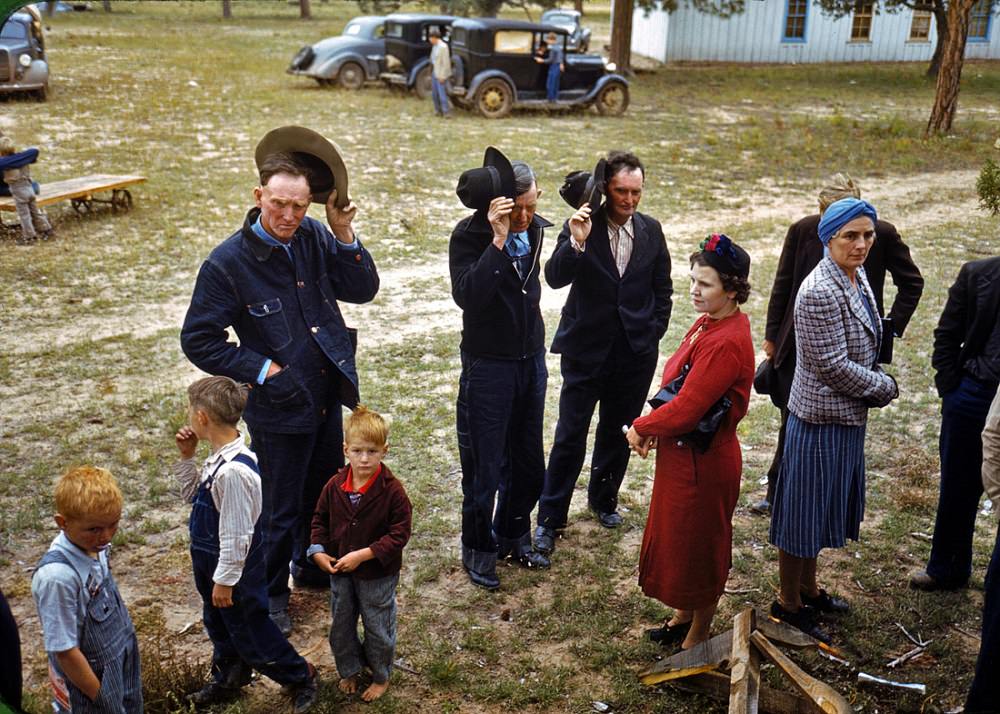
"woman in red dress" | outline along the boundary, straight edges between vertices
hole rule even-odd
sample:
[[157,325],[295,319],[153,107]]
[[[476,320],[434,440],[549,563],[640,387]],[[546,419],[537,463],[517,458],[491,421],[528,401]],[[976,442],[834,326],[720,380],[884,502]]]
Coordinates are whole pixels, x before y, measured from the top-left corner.
[[[691,296],[694,309],[701,314],[665,366],[662,385],[672,382],[687,364],[690,369],[677,396],[645,416],[636,419],[626,435],[632,450],[644,457],[655,447],[657,455],[654,484],[640,556],[639,583],[644,593],[674,608],[674,614],[662,628],[647,631],[650,638],[665,644],[681,641],[685,650],[709,638],[711,622],[731,568],[732,518],[739,494],[742,462],[736,427],[747,411],[754,372],[754,354],[748,317],[738,307],[748,299],[750,256],[724,235],[712,235],[691,258]],[[724,395],[732,403],[704,454],[683,438]]]

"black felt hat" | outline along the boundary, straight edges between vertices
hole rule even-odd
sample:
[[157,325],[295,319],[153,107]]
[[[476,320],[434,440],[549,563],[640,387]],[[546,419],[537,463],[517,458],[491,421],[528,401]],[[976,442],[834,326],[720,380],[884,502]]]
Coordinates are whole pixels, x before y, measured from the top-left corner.
[[456,190],[457,195],[465,206],[478,210],[487,208],[493,199],[502,196],[515,200],[515,178],[513,168],[509,160],[495,147],[490,146],[486,149],[482,167],[464,171],[459,178]]
[[283,126],[268,132],[257,145],[255,153],[255,161],[258,168],[268,156],[277,153],[286,153],[291,155],[310,171],[310,191],[312,195],[312,202],[322,204],[326,203],[333,189],[337,189],[336,205],[340,208],[347,206],[350,200],[348,190],[348,174],[339,149],[335,144],[313,130],[299,126]]
[[750,271],[751,259],[748,253],[741,247],[736,244],[725,234],[711,234],[700,245],[703,257],[717,272],[742,278],[747,279]]
[[584,203],[588,203],[593,212],[600,206],[605,187],[606,163],[605,159],[601,159],[596,166],[593,173],[582,171],[576,171],[566,175],[563,186],[559,190],[560,195],[573,209],[579,209]]

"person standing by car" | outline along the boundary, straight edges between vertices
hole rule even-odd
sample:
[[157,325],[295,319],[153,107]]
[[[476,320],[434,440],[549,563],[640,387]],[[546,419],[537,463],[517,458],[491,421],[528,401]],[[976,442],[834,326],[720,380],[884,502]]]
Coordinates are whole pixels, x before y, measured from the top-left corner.
[[547,53],[545,57],[535,57],[536,62],[549,65],[546,80],[546,88],[547,100],[550,104],[557,102],[558,98],[561,72],[565,70],[563,48],[558,35],[552,31],[546,35]]
[[462,473],[462,563],[473,585],[493,591],[501,586],[496,570],[497,560],[509,557],[525,568],[547,568],[550,561],[532,549],[530,518],[544,481],[543,416],[548,373],[545,362],[544,329],[540,306],[539,260],[544,230],[552,224],[535,214],[539,194],[534,173],[524,162],[511,162],[495,147],[487,147],[482,168],[468,170],[460,176],[457,191],[462,203],[476,212],[457,223],[449,242],[449,265],[453,299],[462,310],[461,373],[456,410],[456,425]]
[[[781,409],[781,422],[774,456],[767,473],[767,490],[765,498],[751,505],[751,512],[765,515],[770,509],[781,463],[788,418],[787,400],[796,365],[794,310],[795,300],[801,283],[823,258],[823,246],[818,238],[817,229],[822,215],[833,202],[849,197],[861,198],[860,188],[849,175],[837,173],[818,195],[819,213],[802,218],[790,226],[785,238],[768,304],[763,348],[775,371],[776,383],[771,392],[772,401]],[[879,314],[885,314],[883,295],[886,272],[890,275],[897,292],[887,316],[891,321],[895,336],[901,337],[916,309],[922,293],[924,281],[905,244],[892,224],[879,219],[876,223],[876,237],[864,265],[865,273],[874,295]]]
[[656,368],[659,342],[667,328],[671,309],[670,255],[659,222],[637,210],[644,186],[644,166],[635,154],[613,151],[595,167],[594,178],[607,196],[606,205],[584,203],[562,228],[554,252],[545,265],[545,280],[554,289],[571,286],[551,349],[561,355],[562,388],[560,394],[559,415],[539,505],[535,538],[536,549],[547,554],[553,550],[557,530],[565,528],[573,492],[584,462],[591,419],[597,403],[601,402],[589,477],[588,502],[603,528],[615,528],[624,521],[617,511],[618,493],[630,458],[629,447],[621,438],[621,427],[639,416]]
[[430,56],[432,70],[431,74],[432,86],[432,99],[436,115],[446,118],[450,118],[450,105],[447,90],[448,83],[452,71],[449,47],[442,39],[440,31],[437,27],[432,27],[429,31],[429,40],[432,46]]
[[[348,175],[336,146],[317,133],[303,127],[291,126],[272,130],[261,140],[256,152],[260,183],[253,191],[256,206],[248,211],[242,227],[213,250],[201,267],[181,332],[181,348],[194,365],[210,374],[227,376],[252,386],[244,415],[261,472],[270,617],[286,636],[293,627],[287,611],[289,568],[296,585],[328,587],[328,576],[306,558],[312,514],[321,490],[331,475],[343,466],[342,405],[353,409],[360,395],[354,357],[357,334],[346,326],[337,301],[364,303],[374,298],[380,286],[374,260],[361,243],[352,225],[358,207],[348,198]],[[329,228],[306,215],[311,202],[324,203]],[[230,326],[240,343],[227,339]]]

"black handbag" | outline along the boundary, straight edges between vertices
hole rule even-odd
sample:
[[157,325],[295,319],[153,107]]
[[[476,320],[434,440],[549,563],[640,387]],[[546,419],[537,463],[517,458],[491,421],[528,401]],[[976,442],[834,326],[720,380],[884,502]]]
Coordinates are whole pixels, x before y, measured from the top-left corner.
[[[682,436],[681,440],[702,453],[707,452],[712,440],[720,425],[722,420],[733,404],[728,397],[724,396],[713,405],[699,421],[694,430]],[[690,369],[690,364],[685,364],[679,375],[661,388],[648,402],[654,410],[674,399],[680,391]]]

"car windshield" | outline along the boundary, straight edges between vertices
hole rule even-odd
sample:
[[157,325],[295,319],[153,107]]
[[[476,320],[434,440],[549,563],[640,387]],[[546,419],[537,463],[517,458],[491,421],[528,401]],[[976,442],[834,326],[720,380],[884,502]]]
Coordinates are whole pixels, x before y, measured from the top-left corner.
[[548,24],[552,24],[568,30],[575,28],[575,21],[573,16],[559,13],[553,13],[545,17],[544,22]]
[[0,30],[0,39],[27,39],[27,29],[22,23],[12,20],[7,21]]

